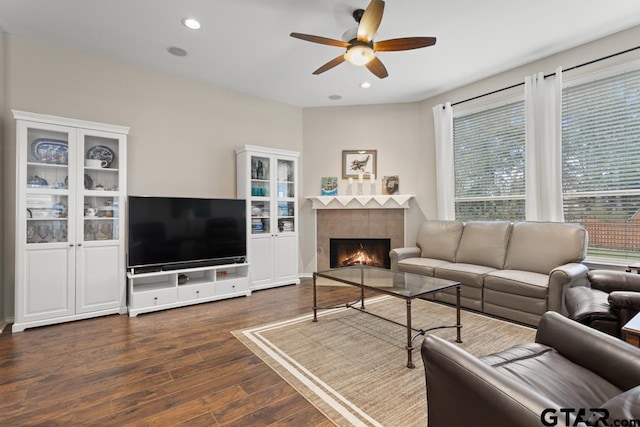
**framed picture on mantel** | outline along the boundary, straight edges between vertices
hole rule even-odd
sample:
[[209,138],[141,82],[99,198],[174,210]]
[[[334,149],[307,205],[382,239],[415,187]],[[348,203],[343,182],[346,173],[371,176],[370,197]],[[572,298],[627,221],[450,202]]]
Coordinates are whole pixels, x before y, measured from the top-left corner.
[[377,150],[342,150],[342,179],[357,178],[362,174],[365,178],[376,174],[377,156]]

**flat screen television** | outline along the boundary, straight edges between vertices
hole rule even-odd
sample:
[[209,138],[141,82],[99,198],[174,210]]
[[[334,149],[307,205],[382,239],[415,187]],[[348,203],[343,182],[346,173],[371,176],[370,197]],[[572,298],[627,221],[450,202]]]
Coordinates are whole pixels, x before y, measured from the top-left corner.
[[164,197],[128,196],[128,253],[127,262],[129,268],[170,269],[188,268],[194,266],[225,264],[244,260],[246,253],[246,239],[247,225],[245,200],[237,199],[215,199]]

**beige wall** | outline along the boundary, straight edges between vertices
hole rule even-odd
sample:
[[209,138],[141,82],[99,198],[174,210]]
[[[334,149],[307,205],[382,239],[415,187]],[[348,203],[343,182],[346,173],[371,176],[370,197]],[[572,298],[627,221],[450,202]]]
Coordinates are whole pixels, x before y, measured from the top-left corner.
[[[9,130],[8,154],[10,169],[7,174],[12,182],[7,185],[6,201],[15,200],[15,185],[14,146],[15,124],[11,116],[11,109],[15,109],[120,125],[130,126],[128,153],[128,193],[135,195],[154,195],[231,198],[236,196],[235,148],[247,144],[263,145],[298,151],[302,150],[302,109],[226,90],[205,84],[155,72],[130,65],[5,34],[7,45],[5,81],[11,92],[3,117],[3,123]],[[6,235],[4,265],[13,265],[13,206],[4,221]],[[7,298],[13,301],[13,270],[5,274]],[[7,315],[12,316],[14,305],[10,302]]]
[[[304,177],[303,196],[311,196],[320,195],[320,185],[322,176],[337,176],[339,180],[339,194],[345,194],[347,181],[342,179],[342,150],[365,149],[377,149],[377,191],[380,192],[380,178],[385,175],[399,175],[401,193],[418,195],[418,203],[412,203],[413,207],[410,211],[418,214],[423,219],[422,212],[431,213],[432,208],[428,203],[433,191],[434,172],[425,166],[432,156],[431,149],[422,142],[421,131],[424,120],[421,104],[416,103],[369,106],[306,108],[303,114],[303,125],[304,155],[302,166]],[[300,209],[302,226],[301,251],[303,272],[307,273],[315,271],[316,266],[315,253],[315,215],[308,201],[302,200]],[[410,227],[406,234],[415,235],[417,231]],[[365,189],[364,193],[369,195],[369,185],[364,185]]]

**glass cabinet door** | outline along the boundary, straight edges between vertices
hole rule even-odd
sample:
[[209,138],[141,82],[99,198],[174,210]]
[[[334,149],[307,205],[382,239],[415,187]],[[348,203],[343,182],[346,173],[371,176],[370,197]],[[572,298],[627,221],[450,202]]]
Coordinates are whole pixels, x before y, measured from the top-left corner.
[[28,192],[26,196],[27,209],[26,244],[34,244],[64,242],[68,242],[68,196],[64,195],[30,194]]
[[82,152],[82,164],[79,169],[83,171],[83,179],[82,186],[78,185],[79,191],[83,205],[82,207],[83,227],[80,231],[84,241],[119,240],[120,214],[120,196],[119,139],[112,135],[95,132],[87,133],[82,131],[80,139],[80,145]]
[[24,183],[26,207],[26,241],[28,245],[35,244],[64,242],[68,242],[69,187],[70,177],[69,163],[70,159],[69,142],[69,132],[54,129],[60,127],[44,128],[25,127],[27,141],[26,148],[26,173],[20,177],[27,181]]
[[119,236],[119,222],[120,217],[119,204],[119,197],[103,197],[85,196],[83,241],[106,240],[118,240]]
[[271,233],[271,216],[272,216],[270,199],[271,195],[271,160],[269,157],[255,156],[251,156],[251,233],[256,234]]
[[295,177],[294,161],[288,160],[278,159],[277,174],[277,206],[278,232],[291,232],[295,231],[295,188],[294,175]]

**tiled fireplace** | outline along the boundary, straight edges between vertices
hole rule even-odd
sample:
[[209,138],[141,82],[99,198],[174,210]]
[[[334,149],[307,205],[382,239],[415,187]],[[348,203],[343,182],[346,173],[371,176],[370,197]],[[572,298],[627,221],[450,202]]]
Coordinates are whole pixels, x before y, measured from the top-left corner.
[[[367,249],[367,253],[372,252],[373,256],[377,258],[381,257],[380,253],[385,251],[387,256],[390,249],[404,247],[404,209],[351,209],[317,209],[317,270],[321,271],[331,268],[331,239],[347,239],[349,242],[342,255],[343,259],[340,263],[344,262],[344,257],[360,257],[357,253],[360,245],[373,242],[369,239],[384,240],[383,246],[372,249]],[[386,259],[383,263],[389,263]]]

